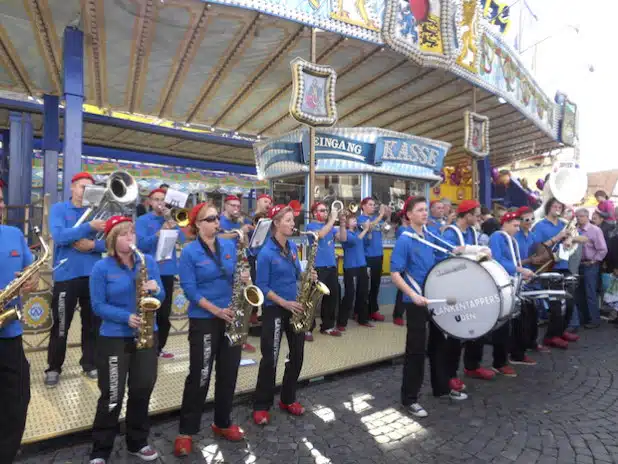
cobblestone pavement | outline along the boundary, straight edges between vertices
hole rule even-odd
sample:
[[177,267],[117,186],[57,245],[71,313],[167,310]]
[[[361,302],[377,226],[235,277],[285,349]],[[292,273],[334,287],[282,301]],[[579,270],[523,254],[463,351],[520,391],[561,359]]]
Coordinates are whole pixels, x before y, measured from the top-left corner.
[[[151,432],[152,443],[161,453],[160,463],[295,463],[299,464],[320,463],[352,464],[387,463],[454,463],[581,464],[618,462],[618,384],[617,380],[618,330],[605,325],[600,329],[583,332],[581,341],[568,350],[536,355],[539,363],[536,367],[519,366],[519,378],[500,378],[490,382],[467,380],[470,400],[455,404],[430,396],[427,382],[423,389],[422,403],[429,413],[429,418],[414,420],[407,417],[398,404],[402,365],[385,365],[303,387],[300,391],[300,401],[308,408],[305,417],[295,418],[274,410],[272,425],[262,428],[251,424],[249,403],[240,404],[235,408],[234,419],[246,430],[246,443],[235,444],[213,439],[209,429],[212,411],[204,413],[203,433],[193,439],[197,452],[182,460],[173,457],[172,450],[178,420],[174,417],[156,421]],[[27,447],[20,463],[75,463],[88,462],[89,443],[64,441],[63,446],[36,452]],[[118,437],[111,463],[136,462],[127,456],[123,439]],[[492,358],[486,350],[485,363]]]

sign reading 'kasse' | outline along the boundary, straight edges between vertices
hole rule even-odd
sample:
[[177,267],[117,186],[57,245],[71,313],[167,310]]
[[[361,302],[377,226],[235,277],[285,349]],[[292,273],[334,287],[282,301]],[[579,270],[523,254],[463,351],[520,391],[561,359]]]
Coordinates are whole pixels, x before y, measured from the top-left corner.
[[386,162],[391,162],[412,164],[432,169],[433,170],[439,170],[443,163],[443,159],[446,153],[446,148],[424,142],[420,140],[412,140],[397,138],[383,137],[378,140],[376,145],[375,158],[375,164],[380,164]]

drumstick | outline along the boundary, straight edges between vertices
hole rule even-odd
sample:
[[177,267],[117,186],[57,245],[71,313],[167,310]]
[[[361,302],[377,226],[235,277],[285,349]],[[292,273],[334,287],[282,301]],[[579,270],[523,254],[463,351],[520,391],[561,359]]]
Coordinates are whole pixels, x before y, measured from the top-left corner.
[[457,299],[453,297],[448,297],[445,299],[429,299],[427,300],[428,304],[445,304],[451,306],[456,304],[457,303]]

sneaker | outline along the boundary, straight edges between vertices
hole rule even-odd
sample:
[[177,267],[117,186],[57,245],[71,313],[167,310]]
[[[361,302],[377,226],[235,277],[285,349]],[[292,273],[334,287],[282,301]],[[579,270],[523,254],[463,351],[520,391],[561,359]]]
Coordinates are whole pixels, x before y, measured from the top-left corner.
[[569,342],[576,342],[580,339],[579,335],[576,334],[571,332],[564,332],[561,338],[566,341]]
[[416,417],[423,418],[428,416],[427,412],[421,405],[417,403],[414,403],[408,406],[407,407],[407,412]]
[[510,361],[511,364],[519,365],[526,365],[533,366],[537,364],[535,360],[531,358],[526,355],[525,354],[522,360],[515,360],[511,358]]
[[492,370],[497,373],[498,373],[507,377],[517,377],[517,374],[515,370],[512,366],[506,365],[500,368],[496,368],[492,367]]
[[548,338],[544,339],[544,345],[557,348],[563,349],[567,349],[568,347],[568,342],[565,340],[559,337],[553,337],[548,339]]
[[370,319],[376,321],[381,322],[385,320],[385,317],[381,314],[379,312],[375,312],[370,314]]
[[253,414],[253,419],[255,424],[260,425],[267,425],[270,421],[270,415],[268,411],[254,411]]
[[295,416],[300,416],[304,414],[305,410],[305,409],[299,402],[295,402],[290,404],[284,404],[284,403],[280,401],[279,404],[280,409],[284,410]]
[[244,343],[242,346],[242,351],[249,353],[253,353],[256,352],[256,348],[252,345],[248,343]]
[[314,340],[314,338],[312,332],[306,332],[305,335],[305,341],[308,342],[313,342]]
[[346,331],[346,327],[344,326],[337,326],[337,330],[340,332],[342,332],[342,333]]
[[495,373],[490,369],[480,367],[474,370],[464,369],[465,375],[469,377],[474,378],[485,380],[491,380],[495,377]]
[[144,461],[152,461],[157,460],[159,456],[157,451],[148,445],[146,445],[137,452],[133,452],[129,451],[129,454],[136,456]]
[[97,380],[98,378],[98,373],[96,369],[92,369],[94,370],[84,371],[83,370],[82,375],[86,377],[87,379],[92,380]]
[[360,326],[370,328],[375,328],[375,325],[369,321],[364,323],[359,323]]
[[220,428],[213,424],[211,426],[212,431],[215,435],[222,437],[230,441],[240,441],[244,439],[244,432],[236,425],[231,425],[227,428]]
[[188,435],[178,435],[175,440],[174,445],[174,455],[177,457],[181,457],[188,456],[192,451],[192,437]]
[[466,393],[459,391],[451,390],[449,394],[449,398],[452,400],[457,401],[465,400],[469,397]]
[[331,329],[322,330],[320,331],[322,334],[337,337],[341,337],[342,335],[342,333],[338,330],[334,328],[329,328]]
[[91,459],[89,462],[89,464],[106,464],[106,461],[104,459],[100,458],[94,458],[96,459]]
[[449,388],[452,390],[460,392],[465,390],[466,388],[465,384],[458,378],[453,378],[449,380]]
[[403,318],[394,318],[393,321],[394,324],[400,326],[404,326],[405,324],[405,322]]
[[169,352],[162,351],[159,353],[159,357],[163,359],[172,359],[176,356],[173,353]]
[[53,388],[57,387],[58,383],[59,383],[60,373],[56,371],[49,371],[45,373],[44,384],[47,388]]
[[538,344],[534,350],[535,351],[541,353],[550,353],[551,351],[552,350],[548,347],[541,344]]

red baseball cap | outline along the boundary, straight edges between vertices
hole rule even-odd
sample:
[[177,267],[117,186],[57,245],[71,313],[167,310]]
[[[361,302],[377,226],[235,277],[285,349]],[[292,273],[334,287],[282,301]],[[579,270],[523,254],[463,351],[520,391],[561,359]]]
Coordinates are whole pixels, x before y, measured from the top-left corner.
[[81,172],[74,175],[71,180],[71,184],[79,180],[83,179],[87,179],[93,182],[94,183],[95,181],[91,174],[87,172]]
[[459,205],[456,210],[457,214],[467,213],[479,207],[480,207],[480,205],[478,201],[474,200],[463,200]]
[[517,212],[517,211],[513,212],[508,212],[503,215],[500,220],[501,225],[503,225],[507,222],[520,219],[520,217]]
[[128,217],[122,216],[112,216],[107,220],[105,224],[104,235],[107,236],[115,226],[121,223],[126,222],[132,222],[132,219]]
[[240,201],[239,197],[235,195],[229,195],[225,198],[225,202],[234,201]]
[[263,198],[267,198],[268,199],[272,202],[272,197],[270,195],[266,194],[262,194],[257,197],[257,200],[259,200]]
[[518,218],[528,213],[532,213],[533,211],[530,207],[526,206],[519,207],[515,212]]
[[150,192],[148,196],[149,198],[153,195],[157,193],[163,193],[165,196],[167,192],[165,189],[161,188],[156,188]]

